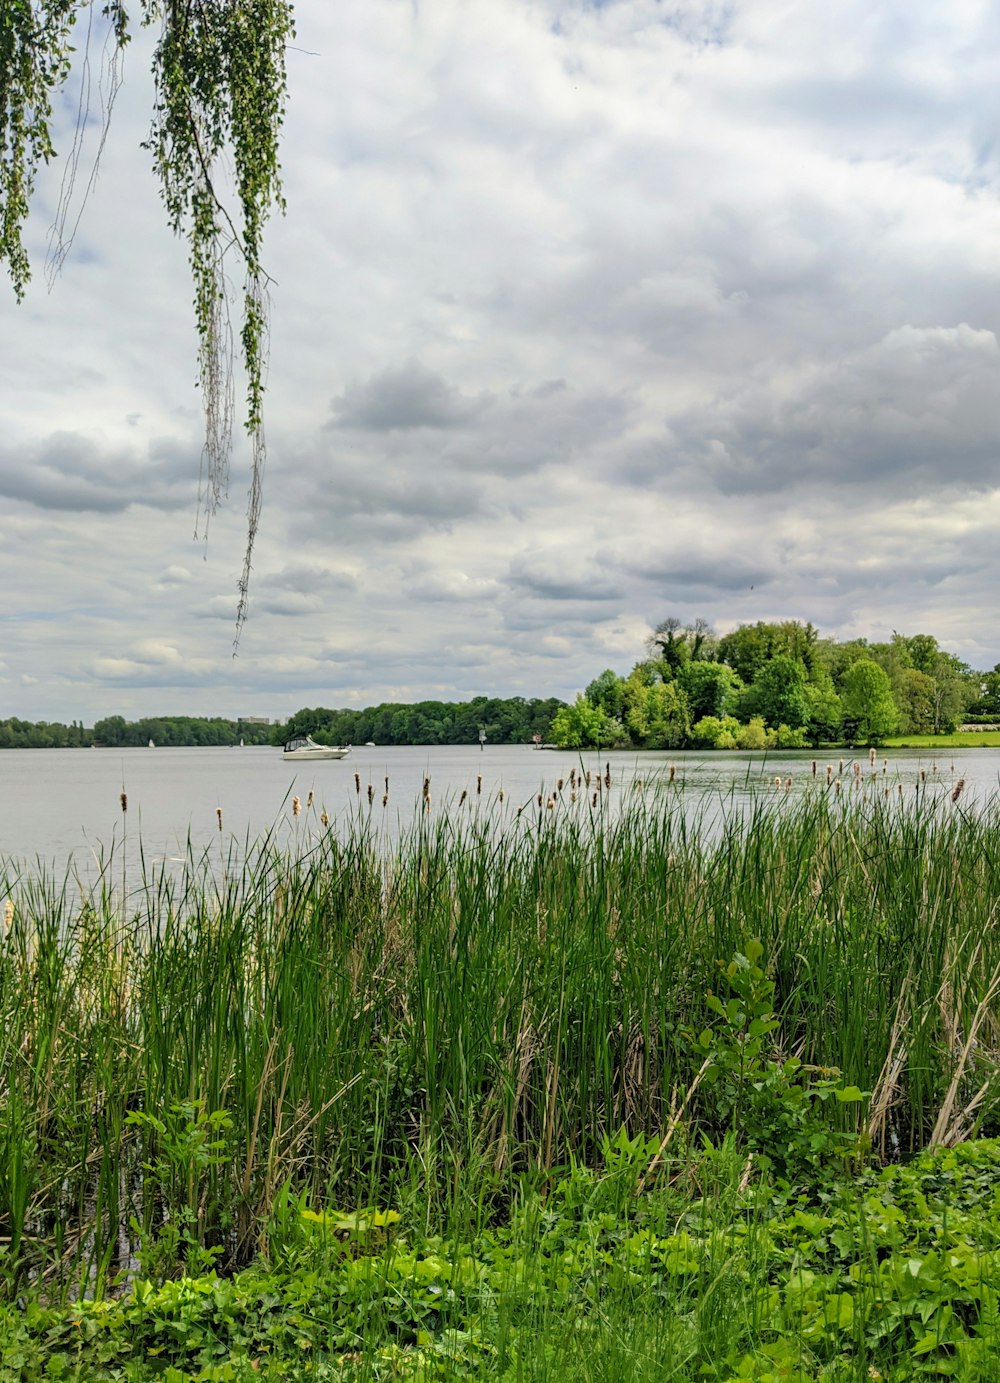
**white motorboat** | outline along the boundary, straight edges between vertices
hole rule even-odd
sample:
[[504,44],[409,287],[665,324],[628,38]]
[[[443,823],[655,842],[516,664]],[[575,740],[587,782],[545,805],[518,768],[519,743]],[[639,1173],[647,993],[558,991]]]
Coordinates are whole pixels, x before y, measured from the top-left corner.
[[351,746],[329,746],[317,744],[309,735],[297,737],[287,742],[284,747],[283,755],[284,759],[305,760],[318,760],[341,759],[347,756],[350,752]]

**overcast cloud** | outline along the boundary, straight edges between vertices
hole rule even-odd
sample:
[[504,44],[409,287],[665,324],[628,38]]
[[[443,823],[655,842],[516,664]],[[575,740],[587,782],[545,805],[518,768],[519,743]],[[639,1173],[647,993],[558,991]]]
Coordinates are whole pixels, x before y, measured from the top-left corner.
[[[304,704],[343,705],[483,693],[570,696],[606,665],[627,672],[650,624],[669,614],[707,617],[721,630],[752,619],[809,618],[834,637],[928,631],[980,668],[1000,661],[1000,104],[1000,18],[987,0],[898,0],[818,6],[779,0],[376,0],[345,6],[299,0],[283,158],[288,215],[269,229],[266,258],[274,286],[264,513],[240,657],[230,656],[248,479],[246,446],[237,439],[228,500],[204,540],[193,540],[202,438],[185,248],[169,236],[145,151],[150,92],[142,42],[134,43],[100,175],[61,277],[48,293],[42,267],[63,168],[57,161],[42,179],[30,231],[36,278],[22,307],[0,298],[0,716],[91,720],[110,713],[288,714]],[[57,146],[69,149],[73,105],[61,110]]]

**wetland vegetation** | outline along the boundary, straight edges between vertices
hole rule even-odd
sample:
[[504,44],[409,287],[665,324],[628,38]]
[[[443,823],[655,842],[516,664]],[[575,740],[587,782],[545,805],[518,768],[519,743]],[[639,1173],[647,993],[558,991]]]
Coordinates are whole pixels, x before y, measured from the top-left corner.
[[300,849],[279,851],[266,839],[231,868],[216,857],[191,858],[181,876],[155,872],[79,896],[71,881],[7,871],[0,985],[0,1379],[432,1378],[658,1380],[989,1379],[998,1346],[1000,1102],[1000,805],[933,788],[892,789],[875,774],[840,793],[825,786],[692,810],[680,783],[621,791],[609,770],[565,779],[526,807],[472,792],[440,811],[425,784],[422,812],[401,841],[383,838],[363,793],[354,820],[334,834],[299,802]]

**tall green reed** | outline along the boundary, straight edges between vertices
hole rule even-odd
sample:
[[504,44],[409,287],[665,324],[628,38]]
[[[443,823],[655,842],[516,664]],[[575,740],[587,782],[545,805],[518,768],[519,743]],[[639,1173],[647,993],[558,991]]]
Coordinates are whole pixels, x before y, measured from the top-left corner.
[[[1000,890],[1000,810],[994,801],[973,812],[943,798],[828,793],[688,801],[680,783],[631,792],[580,784],[575,804],[566,790],[518,806],[494,796],[426,808],[394,838],[368,793],[333,831],[306,812],[292,849],[269,837],[226,855],[189,853],[179,872],[149,868],[128,897],[112,889],[110,868],[96,889],[10,870],[0,889],[13,906],[0,951],[0,1258],[9,1287],[31,1274],[66,1285],[86,1274],[98,1291],[133,1260],[136,1233],[156,1237],[182,1197],[191,1234],[233,1266],[262,1248],[275,1202],[289,1191],[341,1206],[406,1201],[431,1227],[503,1214],[521,1174],[544,1177],[569,1158],[592,1162],[616,1129],[659,1135],[680,1109],[712,1138],[722,1132],[690,1036],[712,1020],[705,996],[718,985],[719,965],[757,937],[775,985],[779,1049],[873,1092],[866,1116],[877,1148],[889,1155],[999,1124],[995,1055],[1000,1046],[1000,1011],[990,980],[1000,972],[996,911]],[[165,1190],[163,1124],[184,1109],[228,1114],[224,1153]]]

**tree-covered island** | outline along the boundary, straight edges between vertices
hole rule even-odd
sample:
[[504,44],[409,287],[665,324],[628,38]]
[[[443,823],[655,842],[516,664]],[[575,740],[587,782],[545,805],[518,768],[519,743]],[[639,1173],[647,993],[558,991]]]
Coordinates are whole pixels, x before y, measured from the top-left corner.
[[676,618],[661,620],[647,640],[646,655],[623,677],[608,669],[595,678],[573,704],[555,713],[550,738],[562,748],[630,746],[654,749],[706,748],[727,749],[803,748],[823,744],[877,744],[896,734],[922,736],[952,733],[961,723],[1000,724],[1000,663],[990,673],[977,672],[927,634],[907,636],[894,632],[888,642],[822,639],[813,624],[796,621],[745,623],[720,638],[703,619],[687,624]]

